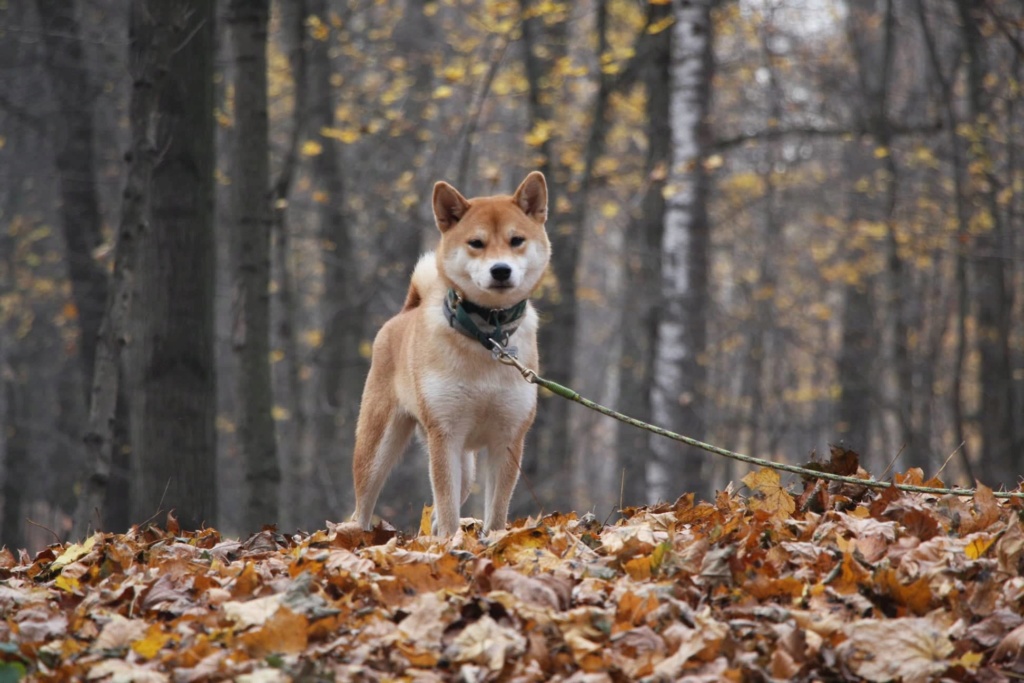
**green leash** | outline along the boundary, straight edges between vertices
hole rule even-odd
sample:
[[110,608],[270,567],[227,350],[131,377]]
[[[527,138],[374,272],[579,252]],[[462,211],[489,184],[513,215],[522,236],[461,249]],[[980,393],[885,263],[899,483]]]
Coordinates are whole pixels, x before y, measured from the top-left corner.
[[[878,489],[895,488],[902,491],[940,495],[951,495],[969,497],[975,496],[977,489],[931,487],[905,484],[835,474],[798,466],[775,462],[761,458],[738,453],[667,430],[618,412],[584,397],[574,390],[542,377],[519,361],[512,349],[507,349],[502,345],[496,343],[491,347],[497,360],[519,370],[525,381],[538,385],[565,399],[575,402],[597,412],[651,433],[721,456],[759,466],[792,473],[807,478],[823,479]],[[992,491],[995,498],[1024,498],[1024,491]]]

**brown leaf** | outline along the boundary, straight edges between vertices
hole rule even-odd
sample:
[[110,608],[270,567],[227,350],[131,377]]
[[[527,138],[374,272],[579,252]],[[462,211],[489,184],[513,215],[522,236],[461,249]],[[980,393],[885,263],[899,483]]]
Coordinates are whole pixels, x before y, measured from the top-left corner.
[[240,641],[251,656],[262,658],[272,653],[287,654],[298,654],[304,651],[308,642],[308,621],[305,616],[294,612],[282,605],[260,628],[241,634]]
[[1021,626],[1024,621],[1024,617],[1012,611],[1005,609],[1001,609],[979,622],[970,626],[967,631],[967,636],[984,648],[989,648],[1001,643],[1011,631]]
[[96,650],[119,649],[127,648],[134,642],[144,637],[147,630],[147,622],[141,619],[129,619],[114,613],[103,626],[99,634],[93,642],[92,649]]
[[491,561],[484,561],[477,566],[475,577],[484,592],[492,590],[509,592],[521,601],[558,611],[567,609],[571,598],[572,584],[571,579],[549,575],[542,575],[537,578],[526,576],[513,569],[505,567],[495,569]]
[[485,613],[481,618],[469,625],[458,634],[445,650],[445,654],[451,661],[462,664],[472,663],[484,666],[491,672],[500,672],[510,660],[520,656],[526,651],[527,641],[519,632],[509,627],[502,626]]
[[869,681],[889,681],[900,678],[906,683],[924,683],[943,673],[950,666],[949,659],[955,650],[949,638],[946,625],[932,617],[915,617],[884,620],[867,619],[854,622],[842,628],[848,639],[838,647],[837,654],[854,673]]
[[667,649],[664,640],[647,625],[617,634],[611,638],[606,656],[607,662],[624,673],[631,679],[637,679],[651,674],[655,665],[665,659]]
[[960,533],[965,536],[973,532],[986,530],[1000,519],[1001,511],[998,500],[994,497],[992,489],[977,481],[977,486],[971,507],[971,516],[961,520]]

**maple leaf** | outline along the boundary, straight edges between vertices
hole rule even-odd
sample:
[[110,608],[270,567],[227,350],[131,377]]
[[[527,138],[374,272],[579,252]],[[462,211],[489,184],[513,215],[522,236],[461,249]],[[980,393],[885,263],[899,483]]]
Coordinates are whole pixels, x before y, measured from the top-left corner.
[[742,481],[754,494],[747,503],[751,510],[766,512],[772,520],[781,520],[788,519],[792,515],[796,508],[793,497],[782,487],[779,473],[769,468],[762,468],[745,476]]

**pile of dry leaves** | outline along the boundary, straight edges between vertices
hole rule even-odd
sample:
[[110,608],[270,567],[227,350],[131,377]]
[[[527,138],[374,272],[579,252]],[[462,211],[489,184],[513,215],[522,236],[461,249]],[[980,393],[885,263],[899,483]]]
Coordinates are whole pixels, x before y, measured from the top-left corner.
[[[79,544],[53,546],[33,559],[0,551],[0,679],[145,681],[408,680],[522,681],[725,680],[1002,680],[1024,671],[1024,538],[1018,502],[999,502],[983,487],[973,500],[810,484],[800,496],[785,491],[775,471],[765,470],[746,476],[747,496],[723,491],[712,504],[686,497],[671,505],[628,510],[620,522],[607,526],[591,515],[550,515],[483,538],[470,523],[451,541],[422,535],[405,539],[383,529],[366,534],[344,523],[310,535],[264,531],[241,542],[223,540],[214,529],[186,534],[177,529],[137,528],[124,535],[98,534]],[[920,481],[919,471],[900,478]]]

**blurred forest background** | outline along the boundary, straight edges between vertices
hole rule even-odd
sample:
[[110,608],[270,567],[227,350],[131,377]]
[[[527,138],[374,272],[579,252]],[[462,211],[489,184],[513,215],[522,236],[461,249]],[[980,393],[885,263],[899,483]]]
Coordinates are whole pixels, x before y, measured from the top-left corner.
[[[412,265],[436,238],[429,202],[433,182],[445,178],[468,196],[511,191],[530,169],[544,170],[551,190],[552,267],[538,294],[544,375],[625,412],[741,452],[797,463],[841,441],[877,476],[915,466],[950,483],[1016,487],[1024,451],[1024,6],[1017,0],[420,0],[330,2],[326,0],[8,0],[0,4],[0,467],[3,544],[32,548],[97,527],[118,531],[173,508],[180,522],[242,534],[274,522],[283,530],[319,528],[352,513],[350,462],[354,423],[373,334],[401,305]],[[542,396],[512,514],[572,509],[609,517],[618,506],[713,492],[745,474],[735,464],[633,431],[548,394]],[[413,528],[430,493],[423,455],[407,456],[382,496],[377,512],[400,527]]]

